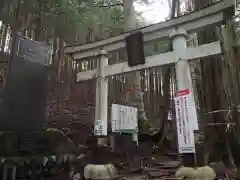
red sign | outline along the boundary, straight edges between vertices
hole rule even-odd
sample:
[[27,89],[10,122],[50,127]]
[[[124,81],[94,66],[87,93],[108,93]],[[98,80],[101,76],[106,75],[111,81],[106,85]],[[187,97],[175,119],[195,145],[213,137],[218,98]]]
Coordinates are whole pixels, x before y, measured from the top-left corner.
[[185,89],[185,90],[180,91],[175,94],[176,97],[181,96],[187,95],[191,93],[190,92],[189,89]]

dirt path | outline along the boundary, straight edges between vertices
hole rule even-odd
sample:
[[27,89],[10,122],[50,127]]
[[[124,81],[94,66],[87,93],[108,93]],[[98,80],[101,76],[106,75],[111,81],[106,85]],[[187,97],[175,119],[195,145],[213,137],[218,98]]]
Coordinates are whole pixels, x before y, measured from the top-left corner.
[[125,180],[144,180],[148,179],[153,180],[178,180],[178,179],[174,177],[174,175],[177,169],[180,165],[180,162],[177,156],[177,154],[167,154],[163,156],[158,160],[157,160],[153,158],[150,160],[145,160],[145,162],[143,162],[143,169],[141,170],[132,171],[131,173],[124,174],[118,179]]

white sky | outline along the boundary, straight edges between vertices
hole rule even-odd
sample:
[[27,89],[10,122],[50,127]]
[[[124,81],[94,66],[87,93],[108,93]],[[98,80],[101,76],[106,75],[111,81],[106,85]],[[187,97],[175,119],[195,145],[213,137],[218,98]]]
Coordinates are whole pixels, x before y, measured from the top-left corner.
[[169,13],[169,8],[167,0],[150,0],[150,4],[148,5],[138,3],[134,3],[135,9],[137,12],[141,12],[142,14],[142,15],[148,23],[156,23],[161,21],[165,21],[165,18],[168,17]]

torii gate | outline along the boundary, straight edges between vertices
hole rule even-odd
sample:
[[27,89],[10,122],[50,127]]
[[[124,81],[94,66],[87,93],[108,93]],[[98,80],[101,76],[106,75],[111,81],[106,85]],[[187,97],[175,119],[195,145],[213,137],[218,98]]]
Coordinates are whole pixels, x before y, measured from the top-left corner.
[[[197,11],[168,21],[139,29],[137,30],[142,32],[144,37],[144,42],[148,42],[168,37],[172,39],[173,50],[174,51],[146,57],[146,62],[144,65],[140,65],[133,67],[129,67],[127,63],[120,63],[112,65],[108,65],[107,52],[113,51],[125,47],[125,38],[131,33],[124,33],[124,34],[99,41],[83,45],[74,45],[65,47],[65,53],[70,55],[77,61],[85,58],[97,56],[99,57],[98,64],[98,69],[77,73],[77,82],[86,81],[97,77],[96,105],[95,116],[95,120],[104,122],[103,124],[107,125],[107,101],[108,91],[107,93],[108,83],[106,77],[144,69],[176,63],[176,69],[177,87],[178,91],[186,89],[192,89],[191,77],[188,62],[186,61],[216,55],[222,54],[221,46],[219,41],[203,45],[193,48],[187,48],[186,37],[187,39],[187,33],[196,32],[201,29],[211,26],[221,25],[225,20],[224,15],[226,11],[234,8],[234,0],[224,0],[205,8]],[[107,135],[105,131],[102,135]]]

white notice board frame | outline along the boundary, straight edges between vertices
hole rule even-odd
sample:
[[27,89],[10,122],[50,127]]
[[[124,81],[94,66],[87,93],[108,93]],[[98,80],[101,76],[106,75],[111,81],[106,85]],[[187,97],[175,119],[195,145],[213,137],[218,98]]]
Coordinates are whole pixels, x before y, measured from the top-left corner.
[[111,124],[112,132],[126,133],[133,134],[138,133],[138,123],[137,112],[137,108],[123,105],[117,104],[112,104],[111,113]]
[[195,153],[195,146],[194,133],[195,127],[193,126],[192,117],[193,117],[191,111],[193,110],[191,100],[191,94],[189,89],[185,89],[176,93],[175,98],[176,121],[177,126],[178,142],[179,153],[181,154],[188,153]]

